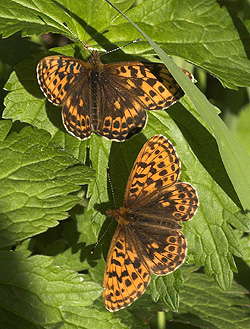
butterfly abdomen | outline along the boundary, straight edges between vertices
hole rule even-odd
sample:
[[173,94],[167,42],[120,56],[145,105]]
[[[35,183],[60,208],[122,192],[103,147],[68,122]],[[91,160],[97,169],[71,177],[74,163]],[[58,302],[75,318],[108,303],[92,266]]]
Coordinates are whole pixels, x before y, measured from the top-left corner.
[[88,79],[89,79],[90,91],[91,91],[89,96],[90,98],[91,110],[90,108],[91,114],[92,129],[95,130],[97,129],[98,121],[99,116],[100,118],[99,110],[100,112],[100,97],[101,99],[100,91],[100,87],[103,83],[103,74],[104,66],[101,62],[99,55],[97,51],[93,51],[90,58],[88,62],[90,65],[90,69]]

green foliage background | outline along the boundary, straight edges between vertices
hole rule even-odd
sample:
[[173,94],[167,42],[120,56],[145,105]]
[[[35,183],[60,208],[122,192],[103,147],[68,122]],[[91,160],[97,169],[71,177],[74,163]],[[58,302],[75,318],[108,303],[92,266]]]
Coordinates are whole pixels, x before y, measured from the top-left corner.
[[[250,187],[250,107],[249,103],[250,71],[250,0],[219,1],[211,0],[148,0],[144,1],[118,0],[112,2],[146,33],[142,41],[103,57],[103,62],[140,59],[156,61],[155,52],[159,55],[186,92],[186,97],[166,111],[150,112],[147,126],[141,133],[124,143],[111,142],[94,134],[89,140],[82,142],[66,133],[62,125],[60,109],[49,103],[40,91],[36,78],[36,65],[41,58],[53,53],[66,54],[85,59],[89,55],[78,41],[46,51],[40,34],[52,32],[72,37],[61,22],[65,21],[80,39],[101,51],[110,50],[141,37],[137,29],[104,0],[8,0],[0,0],[0,81],[1,85],[0,162],[0,328],[8,329],[23,328],[180,328],[249,328],[250,255],[249,246],[249,232]],[[189,182],[198,190],[200,206],[194,220],[185,223],[183,230],[189,246],[186,264],[172,274],[162,277],[153,276],[147,292],[129,307],[113,314],[105,309],[102,299],[102,284],[106,255],[115,225],[111,229],[93,255],[89,252],[110,221],[105,216],[106,209],[113,207],[107,183],[106,167],[109,166],[117,204],[121,205],[129,172],[139,151],[148,138],[160,132],[174,143],[182,164],[181,180]],[[174,57],[176,63],[194,73],[199,88],[216,108],[212,109],[206,99],[175,67],[164,52]]]

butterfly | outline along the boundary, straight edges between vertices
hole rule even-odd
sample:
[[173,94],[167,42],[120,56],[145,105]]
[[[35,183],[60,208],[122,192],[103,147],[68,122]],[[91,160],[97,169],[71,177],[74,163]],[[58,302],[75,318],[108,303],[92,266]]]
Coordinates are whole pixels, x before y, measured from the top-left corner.
[[129,176],[125,192],[123,205],[120,209],[107,210],[107,216],[118,220],[118,225],[112,239],[108,254],[103,285],[104,289],[103,296],[105,307],[110,311],[117,311],[128,306],[141,295],[143,294],[150,281],[150,272],[159,275],[164,275],[172,272],[178,268],[184,261],[187,249],[186,239],[181,231],[181,223],[191,219],[194,215],[198,206],[198,198],[195,188],[188,183],[178,181],[181,165],[176,152],[171,142],[162,135],[156,135],[145,143],[136,160]]
[[[146,125],[147,119],[146,110],[161,110],[174,104],[184,93],[180,87],[163,64],[157,63],[127,62],[122,62],[107,64],[101,62],[99,53],[94,49],[88,62],[72,57],[60,55],[49,56],[41,60],[37,66],[37,78],[41,89],[49,101],[58,106],[62,106],[62,117],[65,128],[71,134],[81,140],[88,139],[93,131],[111,140],[124,141],[140,131]],[[188,72],[183,70],[189,78],[193,81],[193,76]]]

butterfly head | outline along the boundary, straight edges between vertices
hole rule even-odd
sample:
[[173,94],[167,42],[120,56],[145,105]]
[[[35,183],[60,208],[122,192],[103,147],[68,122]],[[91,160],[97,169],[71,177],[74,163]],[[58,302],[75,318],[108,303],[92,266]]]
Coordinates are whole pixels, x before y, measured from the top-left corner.
[[100,56],[97,50],[93,50],[91,54],[91,56],[88,61],[88,63],[90,63],[95,69],[100,70],[103,68],[103,65],[100,59]]
[[124,207],[122,207],[118,209],[109,209],[106,211],[106,215],[109,217],[113,218],[119,222],[119,224],[127,224],[131,223],[132,217],[132,215],[129,209]]

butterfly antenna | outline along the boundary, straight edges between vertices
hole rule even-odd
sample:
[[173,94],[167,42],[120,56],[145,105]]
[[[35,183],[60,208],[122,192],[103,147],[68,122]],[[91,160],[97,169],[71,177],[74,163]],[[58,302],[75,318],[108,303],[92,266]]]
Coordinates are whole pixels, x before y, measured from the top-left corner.
[[[93,248],[91,250],[91,254],[93,254],[96,248],[103,239],[110,227],[114,220],[113,218],[112,218],[109,223],[102,235],[95,244]],[[114,207],[117,208],[116,205],[115,201],[114,190],[111,179],[109,171],[109,167],[107,167],[107,175],[111,190],[112,200],[113,198]]]
[[111,191],[111,193],[113,201],[114,206],[115,210],[117,208],[116,205],[115,199],[114,190],[111,179],[109,171],[109,167],[107,167],[107,175]]
[[141,39],[143,38],[139,38],[126,44],[122,46],[118,47],[114,49],[101,54],[100,57],[107,54],[114,52],[123,48],[131,44],[136,43],[143,40]]
[[96,248],[103,239],[106,234],[108,231],[110,227],[114,220],[113,218],[112,218],[109,223],[105,230],[101,236],[95,244],[93,248],[92,248],[90,253],[93,254],[94,254],[94,252]]
[[88,45],[83,43],[83,41],[79,39],[79,38],[69,27],[66,22],[63,22],[63,24],[67,29],[75,38],[77,40],[83,45],[85,50],[89,50],[88,47]]

